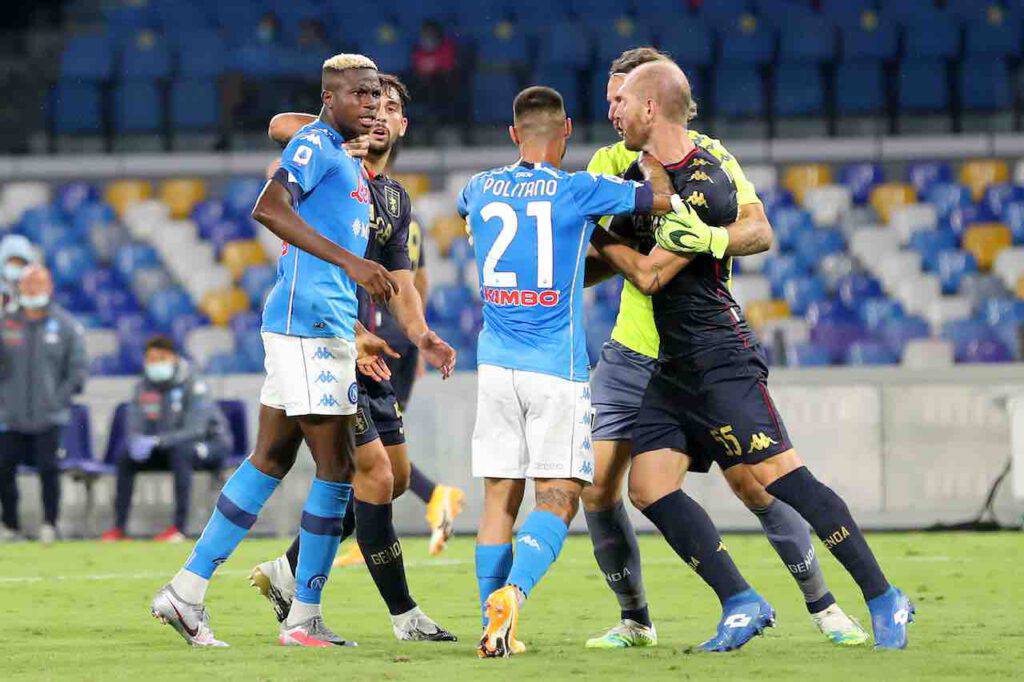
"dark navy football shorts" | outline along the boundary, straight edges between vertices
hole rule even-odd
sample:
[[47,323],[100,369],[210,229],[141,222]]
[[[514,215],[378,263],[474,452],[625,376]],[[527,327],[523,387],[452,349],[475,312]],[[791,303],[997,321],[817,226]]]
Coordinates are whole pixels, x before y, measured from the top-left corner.
[[359,391],[356,416],[355,437],[356,446],[362,446],[379,438],[385,446],[397,445],[405,443],[403,423],[399,406],[392,385],[387,381],[378,382],[361,374],[358,377]]
[[385,358],[392,373],[390,381],[394,395],[403,411],[407,406],[416,377],[419,349],[411,344],[403,348],[398,348],[401,358]]
[[631,440],[633,427],[640,409],[646,388],[657,364],[657,360],[631,350],[613,339],[604,344],[600,359],[591,376],[592,406],[594,413],[591,440]]
[[791,448],[790,439],[767,388],[768,367],[754,349],[727,349],[711,349],[683,366],[671,362],[659,363],[646,390],[633,431],[633,455],[670,447],[691,457],[690,471],[707,472],[716,461],[723,470],[738,463],[755,464]]

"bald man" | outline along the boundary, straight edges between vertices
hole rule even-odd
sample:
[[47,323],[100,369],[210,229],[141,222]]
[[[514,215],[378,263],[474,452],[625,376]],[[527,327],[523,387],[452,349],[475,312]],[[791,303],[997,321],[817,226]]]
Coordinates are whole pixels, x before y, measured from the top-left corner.
[[57,455],[60,445],[62,428],[69,422],[72,399],[83,387],[88,372],[83,329],[67,312],[52,302],[53,284],[49,271],[42,266],[33,265],[26,268],[18,283],[20,308],[5,319],[0,334],[0,478],[0,501],[3,525],[0,529],[0,540],[15,540],[20,534],[18,511],[17,467],[21,463],[34,465],[40,475],[43,507],[43,523],[37,536],[46,543],[56,540],[60,497],[60,474]]
[[[814,477],[797,454],[767,388],[768,369],[763,352],[729,290],[729,230],[738,215],[737,187],[720,160],[693,143],[685,132],[693,109],[689,86],[680,68],[664,59],[634,68],[614,97],[615,123],[628,149],[675,161],[665,167],[682,202],[673,215],[652,229],[658,248],[645,258],[604,234],[595,244],[604,257],[652,295],[654,319],[660,341],[659,360],[648,383],[632,433],[633,460],[629,476],[630,500],[654,523],[677,552],[714,589],[724,606],[717,636],[702,646],[707,650],[726,650],[740,646],[774,620],[774,610],[744,582],[703,509],[679,488],[687,470],[706,472],[714,462],[724,471],[738,466],[771,496],[786,503],[806,520],[859,586],[872,616],[876,648],[905,648],[914,606],[900,590],[890,585],[842,498]],[[616,217],[609,230],[635,241],[652,234],[649,224]],[[690,261],[676,276],[651,281],[650,274],[671,258],[665,251]],[[626,179],[637,175],[635,164],[625,172]]]

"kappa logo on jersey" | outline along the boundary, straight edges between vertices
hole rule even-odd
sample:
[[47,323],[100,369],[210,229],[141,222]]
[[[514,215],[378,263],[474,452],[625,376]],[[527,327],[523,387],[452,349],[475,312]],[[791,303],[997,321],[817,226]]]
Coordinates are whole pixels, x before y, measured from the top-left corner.
[[519,542],[526,545],[531,547],[536,550],[540,551],[541,548],[539,542],[530,535],[524,535],[518,539],[518,543]]
[[349,197],[361,203],[368,204],[371,202],[371,196],[369,186],[364,180],[361,174],[359,175],[357,188],[350,193]]
[[337,378],[333,374],[333,373],[327,370],[323,370],[317,377],[315,381],[317,383],[328,383],[337,382]]
[[701,192],[694,190],[690,196],[686,197],[686,202],[693,206],[700,206],[707,207],[708,205],[705,195]]
[[690,181],[701,181],[714,182],[708,174],[703,171],[698,170],[691,174],[689,178]]
[[387,211],[394,217],[398,218],[401,206],[401,195],[397,188],[387,185],[384,189],[385,202]]
[[[580,468],[580,472],[584,475],[591,475],[593,472],[593,463],[589,460],[585,460],[582,464]],[[585,444],[589,444],[588,440]],[[584,449],[589,449],[588,447]]]
[[317,348],[312,357],[312,359],[317,360],[335,359],[335,357],[326,346],[321,346]]
[[334,397],[333,395],[327,394],[323,394],[321,398],[318,403],[318,407],[335,407],[339,405],[338,401]]
[[315,132],[309,132],[299,136],[300,140],[308,141],[315,146],[322,149],[322,143],[321,138],[319,134]]
[[772,439],[762,432],[758,433],[753,435],[748,449],[748,453],[753,453],[767,449],[772,445],[778,444]]
[[532,307],[536,306],[551,307],[557,305],[560,299],[560,292],[556,290],[544,290],[540,291],[511,289],[504,289],[489,287],[481,287],[481,296],[486,302],[499,306],[511,306]]
[[702,158],[698,157],[694,158],[690,165],[699,167],[702,166],[710,165],[710,162]]

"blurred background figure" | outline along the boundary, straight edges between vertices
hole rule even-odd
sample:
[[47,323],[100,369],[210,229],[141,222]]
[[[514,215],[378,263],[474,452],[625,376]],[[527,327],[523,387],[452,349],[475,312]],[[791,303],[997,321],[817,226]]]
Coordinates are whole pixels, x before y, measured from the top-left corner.
[[141,471],[171,471],[174,479],[175,508],[172,524],[153,539],[158,541],[177,542],[184,540],[190,508],[192,476],[195,469],[218,471],[232,448],[227,420],[208,392],[206,383],[192,371],[190,364],[179,354],[173,339],[157,334],[148,340],[145,350],[143,375],[138,382],[129,406],[124,450],[118,456],[114,527],[103,534],[103,541],[124,540],[136,474]]
[[422,23],[418,41],[411,55],[414,78],[412,82],[413,90],[413,99],[425,105],[425,122],[432,126],[437,125],[452,125],[455,114],[455,101],[454,93],[457,82],[457,62],[458,48],[455,40],[444,32],[442,25],[432,19]]
[[10,234],[0,240],[0,293],[4,313],[12,313],[17,309],[18,293],[18,283],[25,268],[38,260],[38,252],[24,235]]
[[18,285],[19,307],[3,321],[0,346],[0,500],[3,524],[0,528],[0,540],[15,540],[19,534],[17,468],[20,463],[33,465],[37,468],[41,483],[44,522],[39,531],[39,539],[47,543],[56,540],[60,498],[60,472],[58,458],[62,429],[69,421],[72,398],[82,390],[87,376],[87,364],[84,331],[71,315],[52,302],[53,284],[49,271],[40,265],[31,265],[24,270]]

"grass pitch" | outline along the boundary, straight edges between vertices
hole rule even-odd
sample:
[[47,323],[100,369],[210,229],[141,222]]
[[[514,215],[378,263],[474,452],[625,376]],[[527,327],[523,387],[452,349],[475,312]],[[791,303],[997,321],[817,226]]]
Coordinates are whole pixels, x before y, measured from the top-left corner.
[[[385,610],[364,567],[336,569],[325,594],[325,619],[336,630],[360,643],[359,648],[310,650],[276,646],[277,625],[270,608],[246,582],[249,567],[284,550],[286,540],[246,541],[213,580],[208,599],[216,635],[233,646],[227,650],[191,650],[172,630],[149,617],[148,604],[153,592],[178,568],[190,548],[141,542],[108,545],[74,541],[46,548],[27,543],[0,548],[0,679],[264,680],[429,680],[688,679],[825,680],[1023,679],[1024,673],[1024,537],[1019,533],[992,534],[876,534],[869,537],[889,577],[915,600],[919,610],[910,634],[910,648],[903,652],[876,652],[867,647],[844,651],[827,644],[812,626],[795,585],[761,535],[728,536],[727,543],[747,578],[777,608],[778,626],[734,654],[690,655],[683,650],[711,635],[720,612],[713,594],[675,557],[658,535],[641,538],[647,591],[660,639],[658,648],[623,651],[584,650],[583,640],[616,622],[617,606],[598,573],[587,537],[570,537],[561,557],[524,609],[519,631],[530,652],[514,659],[481,661],[473,654],[479,627],[471,538],[457,538],[438,560],[426,557],[426,540],[410,537],[403,542],[411,587],[422,608],[460,637],[459,644],[398,643],[393,639]],[[827,552],[821,551],[827,578],[842,607],[868,625],[869,619],[857,588]]]

